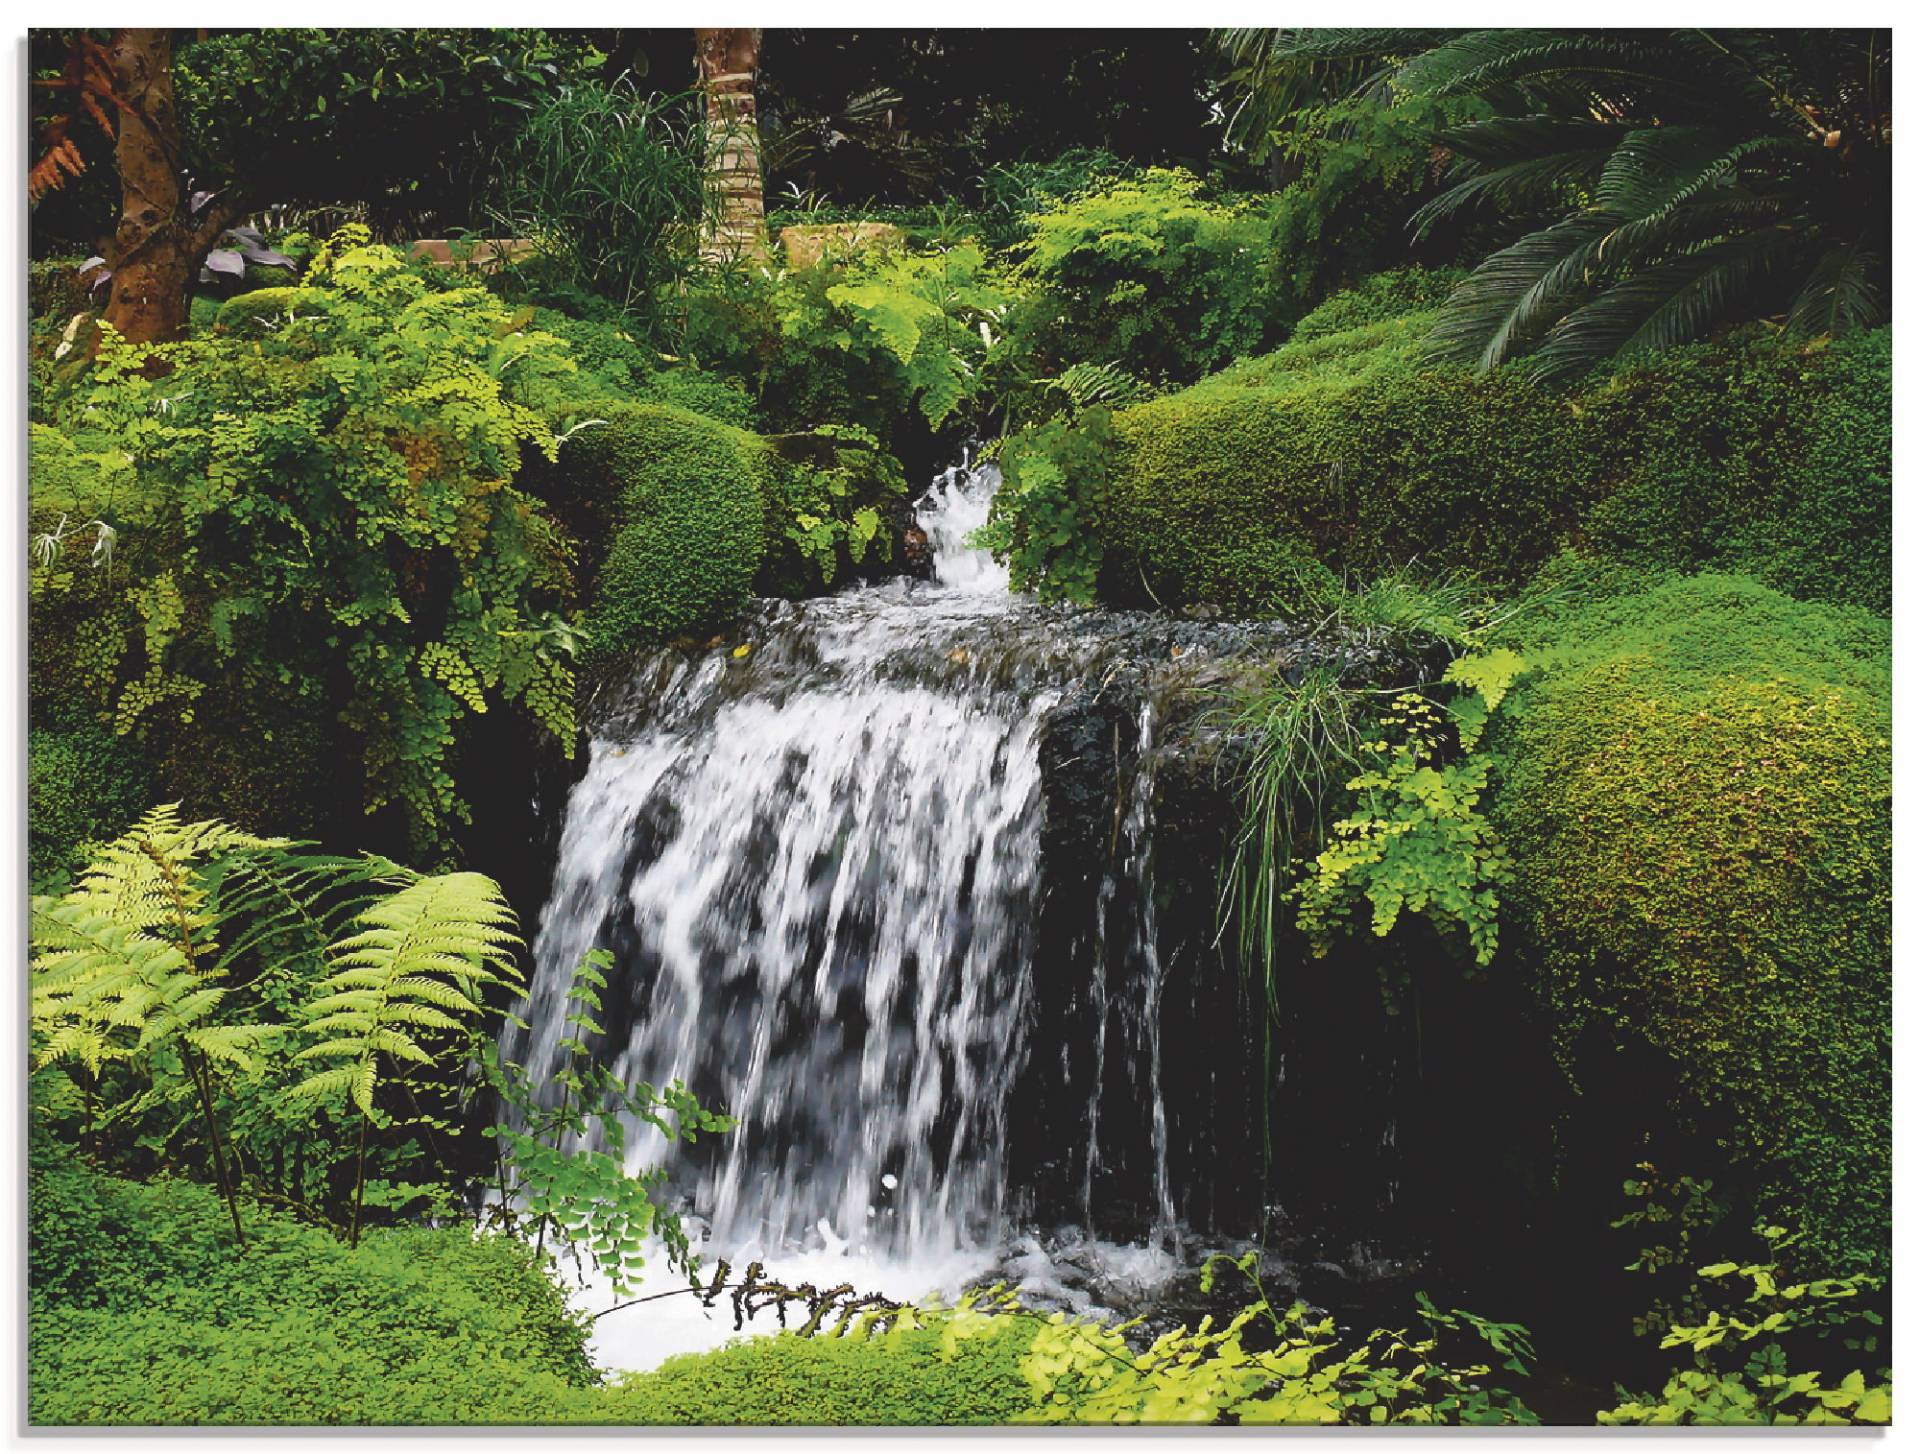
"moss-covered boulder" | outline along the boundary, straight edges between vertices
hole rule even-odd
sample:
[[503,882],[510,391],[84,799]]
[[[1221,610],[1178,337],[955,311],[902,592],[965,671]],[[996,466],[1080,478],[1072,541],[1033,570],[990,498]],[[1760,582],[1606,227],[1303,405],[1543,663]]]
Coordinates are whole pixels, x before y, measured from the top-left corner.
[[1316,561],[1338,571],[1373,572],[1418,559],[1433,568],[1471,568],[1500,583],[1518,580],[1562,539],[1584,505],[1578,435],[1569,402],[1533,387],[1510,370],[1491,375],[1419,367],[1412,352],[1424,320],[1416,316],[1288,347],[1176,394],[1121,411],[1113,419],[1117,442],[1099,526],[1104,546],[1100,596],[1131,604],[1206,602],[1241,610],[1285,609],[1298,595],[1300,569]]
[[325,311],[336,294],[329,289],[292,285],[258,287],[230,298],[220,305],[213,319],[216,327],[235,329],[264,321],[271,322],[286,318],[289,314],[309,315]]
[[584,429],[564,446],[563,501],[592,577],[584,623],[590,657],[603,661],[653,642],[712,627],[744,607],[767,546],[766,515],[775,457],[763,440],[750,432],[665,404],[634,404],[611,408],[607,422]]
[[1582,406],[1594,473],[1601,484],[1582,531],[1588,550],[1631,563],[1693,571],[1706,566],[1750,574],[1796,597],[1888,611],[1891,603],[1891,330],[1882,328],[1804,346],[1757,333],[1673,351],[1650,363],[1625,369],[1586,393]]
[[1808,1233],[1808,1251],[1834,1269],[1861,1262],[1884,1269],[1888,1251],[1891,892],[1890,660],[1888,623],[1867,613],[1799,603],[1745,578],[1700,575],[1562,614],[1507,710],[1497,742],[1504,766],[1493,809],[1517,867],[1509,903],[1563,1046],[1592,1025],[1649,1043],[1671,1061],[1680,1091],[1675,1112],[1713,1114],[1732,1126],[1731,1158],[1761,1190],[1768,1215]]
[[[1420,345],[1433,313],[1381,314],[1435,297],[1435,274],[1393,274],[1328,301],[1281,350],[1232,366],[1184,391],[1118,411],[1104,471],[1077,475],[1100,553],[1099,596],[1122,605],[1208,603],[1234,610],[1288,609],[1303,568],[1362,576],[1417,561],[1430,570],[1471,570],[1497,587],[1521,584],[1563,546],[1648,568],[1738,570],[1803,598],[1887,610],[1891,594],[1891,333],[1884,328],[1810,346],[1756,328],[1614,369],[1565,391],[1534,384],[1515,366],[1486,374],[1425,362]],[[1010,521],[1011,539],[1045,539],[1053,520]]]

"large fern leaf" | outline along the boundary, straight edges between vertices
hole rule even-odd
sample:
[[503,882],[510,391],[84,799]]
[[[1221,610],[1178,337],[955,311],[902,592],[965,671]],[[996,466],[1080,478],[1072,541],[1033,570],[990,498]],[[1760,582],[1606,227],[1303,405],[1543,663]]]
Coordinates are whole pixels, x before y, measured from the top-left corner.
[[478,873],[464,872],[421,878],[359,910],[351,933],[331,946],[330,971],[315,987],[316,995],[304,1008],[304,1030],[321,1038],[298,1053],[297,1060],[344,1062],[322,1069],[293,1088],[297,1097],[321,1097],[344,1093],[365,1114],[372,1115],[381,1057],[423,1063],[433,1059],[418,1037],[421,1031],[454,1031],[480,1015],[488,986],[524,990],[524,978],[512,952],[521,945],[512,914],[495,882]]

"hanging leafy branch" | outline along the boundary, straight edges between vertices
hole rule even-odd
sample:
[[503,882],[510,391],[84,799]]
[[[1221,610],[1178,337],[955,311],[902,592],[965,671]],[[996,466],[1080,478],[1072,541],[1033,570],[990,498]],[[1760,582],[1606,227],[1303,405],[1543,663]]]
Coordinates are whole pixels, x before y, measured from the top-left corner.
[[512,1225],[530,1217],[537,1247],[544,1248],[549,1233],[578,1256],[584,1249],[619,1296],[632,1292],[643,1274],[647,1238],[656,1238],[665,1246],[668,1265],[694,1277],[699,1265],[679,1216],[665,1209],[659,1195],[667,1175],[661,1167],[633,1174],[626,1168],[628,1121],[652,1128],[670,1141],[696,1142],[700,1133],[723,1134],[736,1126],[734,1117],[708,1110],[678,1081],[660,1089],[642,1081],[630,1084],[592,1056],[589,1038],[605,1034],[597,1018],[613,955],[598,949],[589,952],[575,969],[565,997],[567,1034],[557,1044],[564,1057],[546,1085],[559,1088],[557,1101],[547,1105],[522,1066],[503,1060],[492,1045],[482,1047],[482,1062],[489,1087],[499,1096],[512,1121],[485,1128],[498,1145],[496,1216]]

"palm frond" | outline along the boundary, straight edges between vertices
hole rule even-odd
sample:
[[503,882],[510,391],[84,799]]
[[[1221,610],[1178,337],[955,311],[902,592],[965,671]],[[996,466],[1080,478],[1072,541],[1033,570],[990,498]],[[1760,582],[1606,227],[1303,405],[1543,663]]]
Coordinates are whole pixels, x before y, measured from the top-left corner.
[[1582,372],[1606,358],[1665,348],[1700,337],[1728,316],[1737,300],[1800,243],[1790,228],[1778,225],[1733,236],[1657,265],[1635,271],[1568,314],[1553,327],[1529,361],[1529,370],[1542,379],[1565,377]]
[[1812,268],[1789,310],[1788,329],[1802,336],[1837,335],[1882,322],[1886,317],[1884,298],[1875,280],[1885,274],[1884,262],[1876,253],[1859,243],[1846,243],[1828,248]]

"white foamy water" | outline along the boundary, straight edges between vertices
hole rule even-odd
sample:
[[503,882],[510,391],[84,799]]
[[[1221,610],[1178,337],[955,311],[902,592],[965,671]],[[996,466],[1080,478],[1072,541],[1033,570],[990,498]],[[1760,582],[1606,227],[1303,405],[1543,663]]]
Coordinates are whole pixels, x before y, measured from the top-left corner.
[[[530,1035],[507,1047],[540,1079],[555,1067],[572,967],[594,946],[613,949],[618,963],[606,997],[607,1061],[625,1081],[681,1082],[743,1119],[735,1133],[688,1150],[638,1126],[628,1140],[631,1167],[670,1166],[673,1186],[703,1222],[702,1255],[741,1267],[758,1258],[784,1283],[850,1284],[899,1299],[947,1295],[996,1267],[1038,1291],[1057,1283],[1013,1224],[1006,1160],[1013,1085],[1027,1054],[1040,819],[1039,725],[1088,651],[1056,612],[1009,594],[1005,570],[964,542],[985,520],[999,473],[962,466],[940,476],[918,507],[936,575],[797,604],[767,603],[726,646],[692,656],[670,650],[640,664],[620,700],[602,704],[586,770],[568,799],[551,895],[536,940]],[[607,1366],[633,1369],[735,1336],[730,1304],[671,1296],[608,1315],[595,1324],[594,1353]],[[1169,1223],[1164,1115],[1155,1104],[1156,1196]],[[1130,869],[1145,855],[1144,796],[1125,825]],[[1168,1259],[1146,1251],[1138,1268],[1109,1248],[1129,1277],[1148,1277]],[[577,1292],[590,1312],[618,1301],[601,1285]],[[640,1296],[677,1285],[658,1264]],[[766,1313],[747,1332],[777,1327]]]

